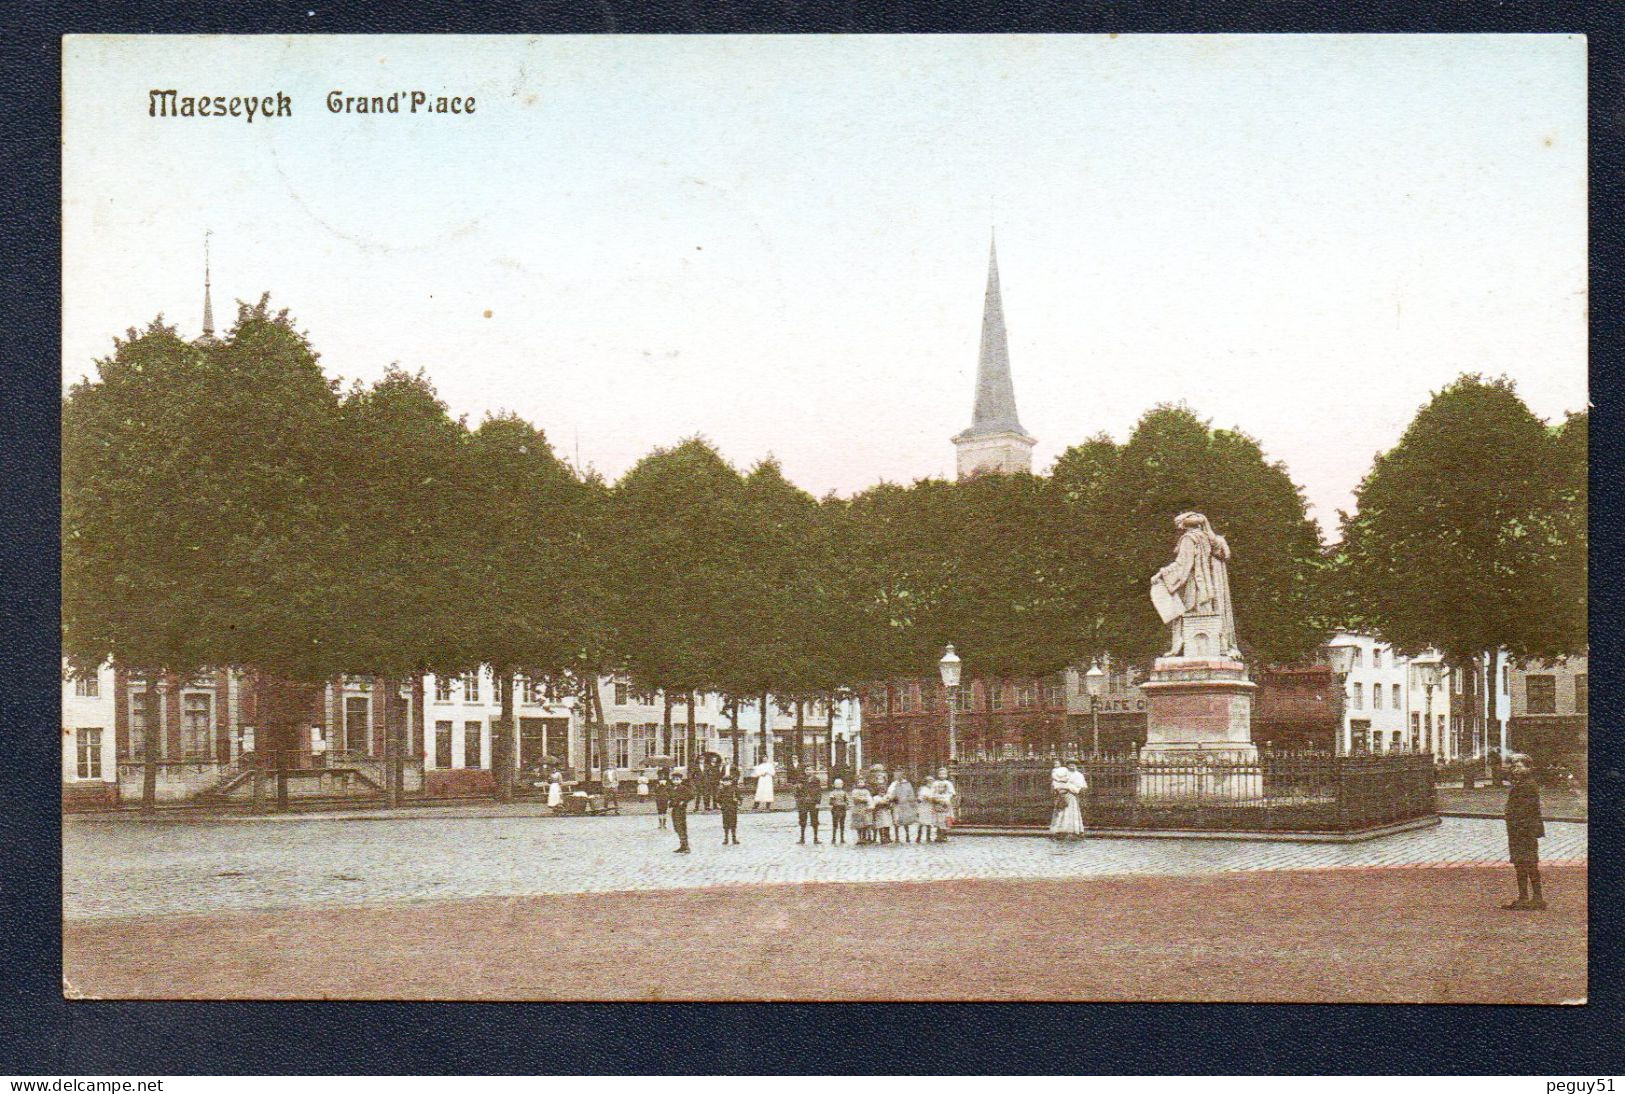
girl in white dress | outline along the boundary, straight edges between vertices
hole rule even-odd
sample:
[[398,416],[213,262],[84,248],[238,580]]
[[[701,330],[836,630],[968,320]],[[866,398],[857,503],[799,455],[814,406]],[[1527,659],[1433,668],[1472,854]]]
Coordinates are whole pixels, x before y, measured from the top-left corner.
[[757,780],[753,804],[753,812],[763,808],[772,812],[775,794],[774,783],[774,764],[770,761],[764,761],[753,770]]
[[1061,807],[1057,812],[1050,828],[1051,833],[1061,840],[1081,839],[1084,829],[1078,797],[1087,785],[1083,775],[1074,767],[1058,767],[1052,777],[1052,787],[1061,797]]

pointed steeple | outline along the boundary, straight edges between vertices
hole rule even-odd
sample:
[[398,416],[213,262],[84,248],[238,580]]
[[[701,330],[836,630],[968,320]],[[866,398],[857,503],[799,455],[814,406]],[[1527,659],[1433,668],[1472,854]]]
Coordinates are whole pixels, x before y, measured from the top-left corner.
[[209,254],[209,238],[212,233],[212,229],[205,232],[205,279],[202,330],[203,339],[214,340],[214,327],[212,311],[210,259]]
[[996,252],[996,239],[991,240],[972,425],[953,439],[960,451],[959,468],[961,476],[978,471],[1030,469],[1032,447],[1036,442],[1021,425],[1016,408]]

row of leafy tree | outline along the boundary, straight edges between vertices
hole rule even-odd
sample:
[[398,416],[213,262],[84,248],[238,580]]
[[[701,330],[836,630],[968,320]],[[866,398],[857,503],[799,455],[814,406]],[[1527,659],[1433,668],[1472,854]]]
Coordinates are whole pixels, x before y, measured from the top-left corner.
[[[1100,436],[1066,450],[1049,473],[878,485],[852,497],[816,499],[788,482],[771,459],[740,474],[701,438],[650,453],[613,485],[562,463],[541,431],[512,414],[493,415],[473,428],[451,416],[425,376],[392,368],[375,384],[344,389],[325,375],[308,339],[262,298],[219,341],[186,342],[160,320],[127,336],[63,401],[63,629],[65,654],[80,669],[112,659],[139,675],[247,665],[275,680],[310,686],[344,673],[408,680],[490,665],[500,681],[520,674],[578,690],[599,733],[596,678],[612,670],[668,697],[713,691],[739,703],[826,699],[861,681],[930,673],[945,643],[953,641],[977,676],[1038,676],[1109,653],[1121,663],[1149,660],[1165,637],[1145,597],[1149,575],[1169,557],[1175,513],[1200,508],[1230,540],[1236,557],[1232,580],[1244,652],[1259,664],[1302,660],[1338,625],[1371,628],[1402,648],[1437,647],[1462,664],[1488,651],[1547,657],[1585,644],[1585,416],[1548,429],[1505,382],[1466,377],[1431,399],[1394,450],[1376,458],[1336,548],[1324,548],[1299,488],[1247,435],[1213,428],[1183,406],[1151,409],[1124,445]],[[297,686],[262,716],[261,732],[285,750],[300,716]],[[511,785],[510,733],[493,734],[503,792]],[[513,726],[512,688],[503,687],[502,724]]]

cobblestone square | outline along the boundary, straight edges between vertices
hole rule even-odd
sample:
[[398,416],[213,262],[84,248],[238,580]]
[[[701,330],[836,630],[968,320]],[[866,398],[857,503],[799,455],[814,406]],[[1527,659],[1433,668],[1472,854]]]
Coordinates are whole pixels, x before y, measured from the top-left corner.
[[[798,843],[793,812],[742,813],[740,846],[723,847],[717,813],[691,816],[692,855],[675,855],[676,839],[648,814],[599,817],[553,817],[530,805],[298,817],[165,818],[154,821],[70,816],[64,826],[64,912],[68,920],[472,898],[821,882],[878,883],[972,879],[1085,879],[1119,875],[1194,875],[1239,872],[1403,866],[1494,865],[1505,863],[1505,831],[1498,820],[1445,817],[1438,826],[1350,844],[1174,839],[1092,839],[1065,844],[1038,837],[957,836],[945,844],[860,846]],[[1541,853],[1550,862],[1583,862],[1588,850],[1585,824],[1552,822]]]
[[[1035,837],[958,836],[943,845],[799,845],[793,813],[744,814],[739,847],[723,847],[715,813],[691,818],[692,855],[673,855],[677,840],[650,815],[554,818],[529,805],[451,809],[277,817],[68,818],[63,831],[66,991],[91,997],[557,999],[1139,999],[1566,1002],[1586,995],[1585,825],[1552,821],[1543,844],[1552,910],[1539,915],[1500,911],[1513,883],[1498,820],[1444,817],[1440,825],[1354,844],[1099,838],[1062,844]],[[1056,961],[1073,971],[1059,980],[1045,972]]]

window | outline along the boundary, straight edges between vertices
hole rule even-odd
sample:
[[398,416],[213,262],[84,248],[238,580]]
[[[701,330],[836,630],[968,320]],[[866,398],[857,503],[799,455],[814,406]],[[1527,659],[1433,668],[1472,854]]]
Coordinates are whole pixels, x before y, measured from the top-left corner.
[[78,728],[76,734],[77,777],[81,779],[99,779],[102,775],[102,761],[101,752],[102,730],[98,728]]
[[1450,673],[1453,680],[1453,689],[1456,694],[1462,694],[1464,673],[1458,671],[1454,671]]
[[133,760],[145,761],[148,738],[147,713],[147,690],[143,690],[130,692],[131,708],[129,722],[129,754]]
[[343,750],[353,752],[370,753],[370,699],[365,696],[346,696],[344,702]]
[[1005,688],[1001,682],[994,682],[989,684],[990,700],[990,710],[999,711],[1004,709],[1005,699]]
[[464,704],[475,704],[480,702],[480,678],[478,673],[466,673],[462,675],[463,695]]
[[1381,730],[1372,730],[1370,734],[1371,744],[1371,752],[1382,752],[1382,741],[1383,739]]
[[1398,710],[1403,707],[1401,685],[1396,683],[1391,686],[1391,704],[1393,709]]
[[449,676],[435,676],[435,702],[450,703],[452,699],[452,682]]
[[1379,710],[1383,708],[1383,686],[1379,683],[1373,683],[1371,694],[1372,700],[1372,709]]
[[1555,676],[1550,674],[1531,674],[1526,677],[1526,713],[1531,714],[1556,714],[1556,699]]
[[477,721],[466,721],[464,728],[464,754],[463,767],[471,769],[477,769],[481,767],[481,743],[482,723]]
[[97,698],[100,694],[98,677],[93,676],[81,676],[75,678],[75,696],[83,698]]
[[1065,700],[1063,679],[1057,677],[1053,677],[1046,680],[1043,690],[1043,702],[1046,707],[1057,708],[1064,706]]
[[1420,715],[1413,711],[1410,716],[1410,729],[1413,750],[1421,750],[1420,738],[1421,736]]
[[1509,694],[1510,690],[1510,665],[1503,665],[1501,669],[1501,690],[1502,694]]
[[439,769],[449,769],[452,765],[452,733],[453,723],[449,720],[437,720],[435,724],[435,745],[434,766]]
[[1036,701],[1036,690],[1035,685],[1029,682],[1024,682],[1017,686],[1017,706],[1023,708],[1029,708],[1034,706]]
[[635,738],[639,743],[636,755],[637,761],[641,762],[644,757],[660,754],[659,738],[660,726],[655,723],[645,723],[634,728]]
[[974,710],[974,688],[970,685],[961,685],[954,688],[954,694],[952,700],[954,709],[959,712],[969,712]]
[[1383,667],[1383,649],[1379,647],[1375,647],[1372,653],[1372,669],[1380,669]]
[[1363,648],[1355,647],[1351,651],[1351,668],[1363,668],[1364,662]]
[[631,691],[630,687],[626,682],[616,681],[614,685],[615,692],[614,703],[619,706],[629,705],[631,697],[630,693]]
[[212,695],[186,692],[182,698],[182,753],[188,759],[208,759],[210,755],[210,727],[212,704]]
[[1574,709],[1576,713],[1588,713],[1588,672],[1574,675]]
[[1362,683],[1356,682],[1352,686],[1352,708],[1356,710],[1360,710],[1364,709],[1364,692]]
[[1398,751],[1402,749],[1403,745],[1402,738],[1402,732],[1399,730],[1393,730],[1391,734],[1390,748],[1394,751]]
[[626,768],[631,766],[630,739],[630,726],[626,723],[617,723],[609,729],[608,747],[610,762],[609,766],[616,768]]

